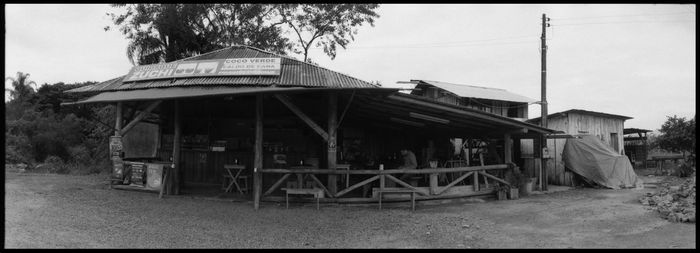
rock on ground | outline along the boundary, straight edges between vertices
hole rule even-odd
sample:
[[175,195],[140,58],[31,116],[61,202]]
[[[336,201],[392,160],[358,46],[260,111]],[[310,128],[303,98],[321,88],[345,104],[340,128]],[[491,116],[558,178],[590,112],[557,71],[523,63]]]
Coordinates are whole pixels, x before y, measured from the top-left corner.
[[649,206],[649,209],[657,211],[661,216],[663,218],[673,222],[686,222],[695,223],[696,217],[696,180],[694,172],[690,178],[685,180],[679,185],[674,185],[673,182],[669,183],[664,183],[660,189],[654,193],[648,193],[639,199],[643,205]]

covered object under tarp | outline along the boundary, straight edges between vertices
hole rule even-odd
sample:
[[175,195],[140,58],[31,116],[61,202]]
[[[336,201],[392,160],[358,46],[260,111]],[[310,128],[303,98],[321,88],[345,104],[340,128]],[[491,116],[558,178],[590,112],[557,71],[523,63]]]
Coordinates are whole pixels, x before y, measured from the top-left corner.
[[583,135],[578,138],[568,139],[563,150],[563,159],[566,167],[575,173],[590,181],[605,187],[614,189],[627,188],[643,188],[643,181],[637,177],[629,160],[625,155],[619,154],[606,144],[596,137],[591,135]]

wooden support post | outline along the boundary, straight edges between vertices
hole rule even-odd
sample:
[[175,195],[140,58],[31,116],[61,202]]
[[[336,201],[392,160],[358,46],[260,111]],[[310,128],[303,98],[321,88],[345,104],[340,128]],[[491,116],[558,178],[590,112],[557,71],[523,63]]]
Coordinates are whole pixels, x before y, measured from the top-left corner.
[[123,102],[117,102],[116,109],[116,116],[115,131],[114,135],[120,135],[121,129],[122,129],[123,113]]
[[439,189],[438,182],[438,173],[431,173],[429,176],[430,190],[430,194],[432,195],[436,195]]
[[[120,131],[122,127],[123,115],[123,102],[117,102],[116,107],[116,116],[114,132],[114,136],[120,136]],[[113,159],[112,162],[113,163],[113,167],[118,166],[115,164],[119,162],[119,161]],[[112,181],[111,179],[108,185],[109,185],[109,189],[112,189]],[[111,153],[110,155],[110,159],[112,159],[112,157]]]
[[[548,173],[547,159],[542,158],[542,173],[541,186],[540,190],[543,191],[547,191],[548,189]],[[542,134],[542,139],[543,147],[547,147],[547,138],[543,135]]]
[[472,156],[472,141],[470,137],[469,139],[467,139],[468,154],[467,161],[467,166],[471,166],[470,164]]
[[[334,92],[330,92],[328,98],[328,122],[327,159],[327,168],[330,170],[336,170],[337,148],[337,106],[338,94]],[[328,179],[328,187],[330,195],[334,195],[337,191],[337,175],[333,174],[329,174]]]
[[[485,187],[489,187],[488,178],[483,174],[486,174],[486,172],[487,171],[483,170],[478,173],[482,173],[482,174],[484,181]],[[479,155],[480,161],[480,165],[483,166],[484,166],[484,160],[483,153],[480,153]],[[478,176],[477,178],[477,184],[478,182]],[[495,155],[495,150],[493,152]]]
[[504,134],[504,161],[506,164],[511,163],[512,163],[513,143],[512,142],[511,136],[509,133],[505,133],[507,134]]
[[[382,191],[385,187],[385,176],[384,174],[380,174],[380,188]],[[379,170],[382,171],[384,170],[384,165],[382,164],[379,165]]]
[[263,166],[263,151],[262,147],[263,135],[263,94],[257,94],[256,97],[255,137],[254,152],[254,208],[256,211],[259,207],[259,204],[261,196],[262,188],[262,174],[261,170]]
[[474,175],[472,176],[473,178],[473,188],[475,192],[479,190],[479,186],[478,177],[479,174],[478,171],[474,171]]
[[172,156],[173,158],[172,165],[172,169],[170,177],[171,178],[169,188],[168,194],[178,195],[180,191],[180,176],[181,166],[180,159],[182,132],[182,127],[180,107],[180,101],[176,100],[174,102],[174,129],[173,152]]
[[537,185],[539,188],[539,190],[541,190],[542,176],[542,159],[538,157],[533,159],[534,161],[535,169],[536,171]]

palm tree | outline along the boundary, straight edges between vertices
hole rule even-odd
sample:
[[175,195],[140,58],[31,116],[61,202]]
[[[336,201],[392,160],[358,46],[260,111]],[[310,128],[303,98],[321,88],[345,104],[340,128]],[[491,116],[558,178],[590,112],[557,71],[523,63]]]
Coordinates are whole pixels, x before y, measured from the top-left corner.
[[30,74],[29,73],[25,74],[22,72],[17,72],[17,78],[7,77],[6,79],[12,82],[13,89],[9,89],[5,88],[5,91],[10,93],[11,99],[12,100],[18,99],[23,101],[27,99],[34,91],[30,85],[34,85],[36,88],[36,83],[33,81],[29,81],[28,78]]

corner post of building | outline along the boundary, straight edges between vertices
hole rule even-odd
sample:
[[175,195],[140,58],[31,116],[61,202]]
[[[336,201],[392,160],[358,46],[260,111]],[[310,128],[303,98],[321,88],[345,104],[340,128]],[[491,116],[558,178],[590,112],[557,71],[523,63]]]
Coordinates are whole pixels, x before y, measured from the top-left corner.
[[173,104],[174,106],[174,113],[173,117],[174,129],[174,134],[172,159],[172,164],[171,171],[168,184],[169,185],[168,194],[179,195],[180,191],[180,171],[181,167],[180,158],[181,149],[182,129],[182,125],[180,104],[180,100],[175,100]]
[[[541,158],[542,176],[541,191],[547,191],[548,189],[548,165],[547,167],[548,162],[546,161],[550,158],[548,156],[550,152],[548,150],[547,156],[545,156],[544,152],[541,152]],[[542,151],[544,151],[544,149],[548,149],[547,144],[548,140],[546,135],[542,133]]]
[[543,140],[542,136],[539,135],[533,138],[533,151],[534,155],[533,156],[534,166],[536,177],[538,181],[537,185],[538,185],[539,189],[542,190],[543,176],[543,171],[545,168],[543,164],[543,153],[542,155],[543,149],[542,140]]
[[123,102],[119,101],[121,102],[117,102],[116,107],[116,115],[115,132],[115,136],[121,135],[120,134],[121,130],[123,121]]
[[[337,111],[338,93],[334,92],[330,92],[328,95],[328,125],[327,158],[327,165],[329,170],[335,170],[337,163],[337,131],[338,115]],[[337,189],[336,174],[329,174],[328,179],[328,189],[331,194],[336,195]]]
[[[122,130],[123,114],[123,101],[122,103],[121,101],[116,103],[116,111],[115,109],[116,116],[114,132],[114,136],[120,136],[121,128]],[[115,164],[119,162],[113,158],[112,159],[113,165],[113,166],[117,166]],[[114,183],[110,181],[109,185],[109,189],[112,189],[112,183]],[[110,144],[110,148],[111,150],[111,146]],[[112,154],[110,154],[111,158]]]
[[253,182],[254,186],[254,208],[256,211],[259,207],[261,197],[262,187],[262,174],[261,170],[263,166],[263,150],[262,146],[263,136],[263,94],[257,94],[256,96],[255,129],[254,158],[254,178]]

